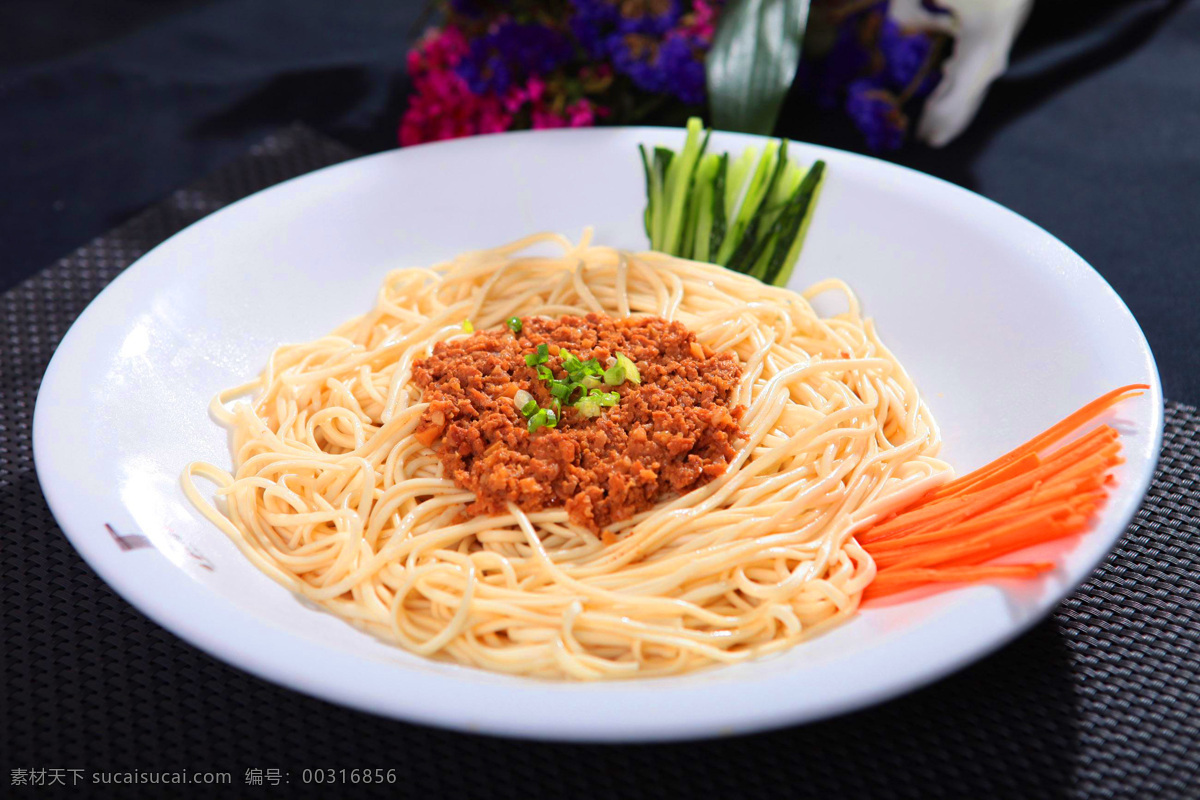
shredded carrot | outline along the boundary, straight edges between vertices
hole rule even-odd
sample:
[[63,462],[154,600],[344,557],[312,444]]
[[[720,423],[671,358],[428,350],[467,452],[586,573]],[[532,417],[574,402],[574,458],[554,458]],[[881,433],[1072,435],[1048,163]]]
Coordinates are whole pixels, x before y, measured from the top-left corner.
[[1035,564],[981,566],[964,568],[915,569],[903,571],[898,570],[877,576],[870,588],[870,596],[876,598],[934,583],[957,582],[966,582],[992,579],[1033,577],[1054,567],[1049,563],[1034,563]]
[[1006,455],[925,495],[913,505],[855,535],[876,563],[877,575],[864,593],[864,598],[876,598],[931,584],[1032,577],[1052,568],[1052,563],[988,564],[994,558],[1084,531],[1113,483],[1110,471],[1121,462],[1119,432],[1104,424],[1055,449],[1050,448],[1119,402],[1150,388],[1139,383],[1108,392]]
[[939,497],[964,491],[981,478],[1000,469],[1024,455],[1037,452],[1060,440],[1093,419],[1112,406],[1121,401],[1140,394],[1150,386],[1143,384],[1132,384],[1114,390],[1089,403],[1045,431],[1004,456],[932,492],[933,497]]
[[929,494],[917,505],[889,521],[875,526],[858,538],[864,544],[943,525],[973,516],[982,510],[1001,504],[1030,490],[1072,477],[1078,472],[1079,465],[1092,466],[1093,462],[1084,459],[1099,454],[1114,458],[1120,447],[1111,441],[1117,436],[1116,431],[1105,425],[1060,449],[1044,460],[1036,454],[1029,454],[1007,464],[1004,469],[976,482],[968,489],[948,497]]

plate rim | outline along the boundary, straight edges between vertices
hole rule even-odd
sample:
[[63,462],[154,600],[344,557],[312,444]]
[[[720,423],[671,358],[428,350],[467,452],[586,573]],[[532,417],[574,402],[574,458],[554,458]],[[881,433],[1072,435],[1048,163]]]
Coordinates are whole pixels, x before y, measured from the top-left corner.
[[[360,686],[332,685],[328,680],[317,680],[287,659],[298,651],[319,651],[323,656],[362,665],[364,658],[301,638],[248,614],[195,581],[181,581],[172,589],[183,594],[167,604],[154,596],[154,581],[140,583],[109,564],[82,532],[70,533],[72,514],[53,477],[56,457],[48,444],[51,409],[42,400],[54,391],[69,355],[113,289],[146,265],[151,256],[186,232],[261,196],[333,170],[427,148],[490,146],[517,137],[558,137],[619,131],[678,136],[682,129],[641,126],[611,126],[597,129],[510,132],[497,139],[491,136],[432,143],[358,157],[299,175],[244,197],[194,222],[146,252],[102,289],[75,319],[56,348],[39,385],[31,433],[35,469],[41,491],[64,536],[96,574],[134,608],[187,643],[239,669],[310,696],[383,716],[476,733],[483,732],[527,739],[588,742],[678,741],[762,730],[815,721],[865,708],[933,683],[998,650],[1049,616],[1069,595],[1094,575],[1098,566],[1119,545],[1149,489],[1160,456],[1164,425],[1164,401],[1157,364],[1144,332],[1122,298],[1096,269],[1066,244],[1029,219],[974,191],[914,169],[860,154],[796,141],[805,151],[870,163],[870,169],[895,170],[907,181],[931,181],[952,193],[962,193],[1035,230],[1086,266],[1139,334],[1151,377],[1149,395],[1151,457],[1142,473],[1131,477],[1118,515],[1120,531],[1079,578],[1057,585],[1027,618],[1011,623],[1005,631],[900,681],[890,681],[850,699],[810,703],[803,712],[786,703],[769,712],[736,708],[700,719],[689,717],[582,725],[577,721],[543,714],[531,721],[522,715],[488,716],[414,703],[382,710],[365,681]],[[228,619],[249,627],[267,646],[249,649],[219,635],[220,623]],[[535,689],[568,694],[575,685],[525,679],[516,695]],[[434,682],[459,683],[455,674],[425,673]],[[768,137],[720,132],[747,142],[764,142]],[[194,600],[208,604],[200,618],[187,610]],[[631,686],[627,681],[584,685],[594,688]],[[714,688],[700,685],[679,690],[682,695]],[[648,689],[667,679],[645,679]],[[600,688],[601,697],[612,690]]]

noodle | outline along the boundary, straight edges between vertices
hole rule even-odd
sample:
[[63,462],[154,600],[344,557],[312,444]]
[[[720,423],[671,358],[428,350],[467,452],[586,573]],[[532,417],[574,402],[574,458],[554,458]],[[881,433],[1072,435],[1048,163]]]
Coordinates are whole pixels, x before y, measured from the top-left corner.
[[[210,412],[233,433],[234,474],[200,462],[187,466],[182,485],[189,499],[269,577],[376,636],[421,654],[503,672],[551,678],[592,679],[676,674],[716,663],[732,663],[782,650],[852,616],[876,568],[854,537],[855,530],[949,478],[949,466],[935,458],[941,440],[936,425],[906,372],[880,341],[846,285],[826,280],[801,295],[719,267],[648,252],[636,254],[590,245],[590,231],[578,245],[559,235],[541,234],[427,269],[397,269],[387,275],[371,312],[310,343],[277,348],[259,380],[220,394]],[[736,456],[718,479],[614,525],[615,545],[570,522],[562,507],[527,514],[510,503],[506,515],[465,517],[462,509],[475,498],[444,475],[437,456],[412,436],[426,407],[411,380],[413,363],[428,356],[436,342],[461,334],[464,319],[480,330],[501,325],[509,316],[587,314],[650,314],[681,322],[712,350],[736,353],[743,373],[734,401],[747,406]],[[808,301],[825,291],[845,294],[848,311],[820,319]],[[194,486],[195,476],[216,482],[215,507]],[[529,254],[531,246],[549,243],[562,249],[558,257]],[[254,403],[227,401],[254,391]]]

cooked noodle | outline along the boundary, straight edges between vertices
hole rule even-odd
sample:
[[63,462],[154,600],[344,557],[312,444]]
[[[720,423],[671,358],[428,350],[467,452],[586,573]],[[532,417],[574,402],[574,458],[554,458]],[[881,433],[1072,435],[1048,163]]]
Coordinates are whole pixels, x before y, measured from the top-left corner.
[[[948,479],[950,467],[935,458],[940,442],[937,427],[906,372],[880,341],[847,285],[824,280],[801,295],[719,267],[652,253],[633,254],[590,244],[590,231],[578,245],[559,235],[536,235],[496,249],[469,253],[430,269],[398,269],[387,275],[373,310],[314,342],[277,348],[260,379],[218,395],[210,412],[233,433],[234,475],[206,463],[189,464],[183,482],[186,494],[261,570],[283,585],[374,634],[414,652],[508,673],[586,679],[664,675],[778,652],[853,615],[876,567],[852,534],[878,515]],[[651,314],[684,323],[712,350],[735,352],[744,369],[736,400],[747,407],[737,456],[721,478],[614,526],[619,540],[607,546],[590,530],[569,523],[562,507],[527,514],[510,504],[508,515],[464,517],[463,509],[474,497],[443,476],[438,457],[412,435],[426,406],[411,381],[412,365],[471,320],[477,330],[501,325],[508,316],[587,314]],[[824,292],[844,293],[849,309],[821,319],[807,301]],[[195,475],[215,481],[220,512],[193,485]],[[561,246],[562,256],[528,255],[533,245]],[[225,403],[254,391],[254,402]]]

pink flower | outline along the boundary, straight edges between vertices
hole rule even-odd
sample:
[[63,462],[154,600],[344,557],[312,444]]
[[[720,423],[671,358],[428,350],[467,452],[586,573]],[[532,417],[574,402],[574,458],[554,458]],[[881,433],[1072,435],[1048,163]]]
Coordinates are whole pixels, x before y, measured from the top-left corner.
[[454,68],[469,51],[469,46],[462,32],[450,24],[442,29],[432,28],[426,32],[415,48],[408,53],[407,64],[409,75],[414,78],[420,74]]
[[607,115],[608,109],[597,106],[590,100],[581,98],[565,108],[563,113],[556,112],[543,106],[534,106],[532,110],[532,128],[537,129],[545,129],[569,127],[588,127],[594,125],[598,117]]
[[[408,68],[414,87],[399,128],[399,139],[402,146],[479,134],[501,132],[510,129],[517,115],[527,110],[532,127],[536,129],[593,126],[598,118],[609,115],[610,111],[587,98],[579,98],[568,104],[560,83],[549,83],[537,74],[532,75],[520,86],[513,85],[503,96],[492,92],[477,95],[456,69],[469,52],[469,46],[461,31],[451,25],[441,30],[430,30],[407,56]],[[609,76],[605,66],[587,77],[604,79]]]
[[683,28],[683,33],[700,38],[710,43],[715,33],[715,24],[718,11],[705,0],[693,0],[693,8],[690,23]]
[[539,104],[545,95],[546,85],[537,75],[532,75],[527,82],[525,89],[525,95],[528,100],[535,104]]
[[569,127],[586,127],[594,125],[596,120],[596,110],[594,104],[590,101],[582,98],[566,108]]
[[541,109],[535,107],[532,112],[532,125],[533,129],[549,129],[567,127],[567,119],[563,116],[552,111]]
[[399,141],[404,146],[483,133],[506,131],[512,123],[512,113],[500,99],[490,96],[480,96],[473,93],[455,68],[469,49],[465,39],[456,28],[449,26],[439,31],[430,31],[408,55],[408,66],[414,89],[399,128]]

